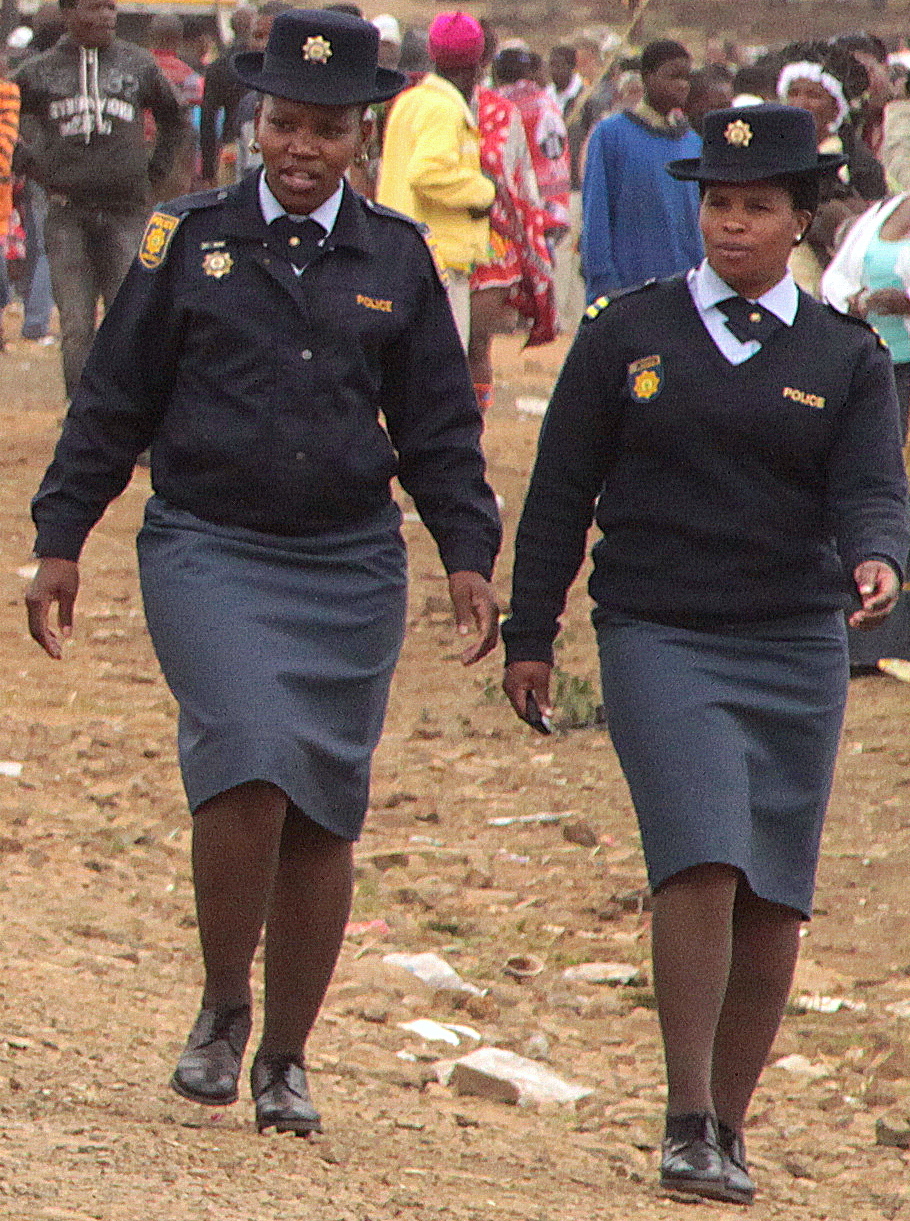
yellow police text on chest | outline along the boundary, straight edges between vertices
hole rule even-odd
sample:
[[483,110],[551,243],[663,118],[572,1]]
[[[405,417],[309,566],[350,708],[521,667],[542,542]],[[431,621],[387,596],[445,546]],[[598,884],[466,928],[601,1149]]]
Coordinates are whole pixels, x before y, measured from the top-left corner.
[[825,397],[809,393],[790,387],[783,387],[783,397],[806,406],[818,409],[824,409],[826,401]]

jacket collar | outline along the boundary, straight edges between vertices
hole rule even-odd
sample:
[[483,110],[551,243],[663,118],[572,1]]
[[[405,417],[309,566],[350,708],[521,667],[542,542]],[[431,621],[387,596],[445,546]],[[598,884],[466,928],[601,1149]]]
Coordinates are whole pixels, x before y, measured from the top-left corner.
[[[270,234],[260,208],[258,184],[259,170],[255,169],[238,184],[227,188],[223,204],[224,234],[264,243]],[[340,208],[334,228],[325,240],[325,250],[343,247],[367,254],[372,248],[367,222],[363,210],[367,206],[345,181]]]

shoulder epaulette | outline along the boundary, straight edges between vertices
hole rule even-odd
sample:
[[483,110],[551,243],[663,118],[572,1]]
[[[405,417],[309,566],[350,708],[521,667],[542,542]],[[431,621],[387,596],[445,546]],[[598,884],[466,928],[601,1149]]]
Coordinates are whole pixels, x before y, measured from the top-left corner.
[[582,320],[592,320],[598,317],[605,308],[616,301],[645,290],[651,288],[662,281],[652,278],[641,285],[618,290],[610,296],[600,296],[585,309]]
[[372,200],[364,199],[365,206],[374,213],[407,223],[410,227],[419,231],[422,235],[426,236],[429,230],[427,225],[401,212],[378,203]]
[[368,209],[376,214],[406,223],[412,229],[419,233],[429,250],[435,270],[441,283],[445,286],[448,284],[448,274],[441,261],[434,239],[428,226],[424,223],[395,210],[367,199],[362,200]]
[[831,313],[841,320],[857,325],[872,333],[880,347],[888,352],[889,348],[877,330],[866,320],[851,314],[844,313],[825,301],[826,309]]
[[148,222],[138,253],[139,263],[148,270],[154,270],[164,263],[171,242],[183,219],[191,212],[219,205],[227,198],[228,190],[222,188],[199,192],[178,197],[163,204],[153,212]]

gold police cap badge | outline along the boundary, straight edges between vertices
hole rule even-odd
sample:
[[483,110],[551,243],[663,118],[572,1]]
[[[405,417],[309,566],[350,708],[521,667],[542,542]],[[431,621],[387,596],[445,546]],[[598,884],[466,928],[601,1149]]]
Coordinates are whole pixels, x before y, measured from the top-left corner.
[[205,255],[202,266],[205,274],[214,278],[219,279],[229,274],[233,267],[233,259],[229,252],[222,250],[214,250]]
[[155,211],[149,220],[138,253],[140,264],[147,269],[152,270],[160,266],[163,262],[173,234],[179,225],[182,218]]
[[303,59],[310,62],[326,63],[333,53],[330,42],[321,35],[308,37],[302,48]]
[[753,138],[753,131],[750,125],[742,119],[738,119],[729,123],[725,129],[724,136],[727,142],[731,145],[744,148],[748,146]]

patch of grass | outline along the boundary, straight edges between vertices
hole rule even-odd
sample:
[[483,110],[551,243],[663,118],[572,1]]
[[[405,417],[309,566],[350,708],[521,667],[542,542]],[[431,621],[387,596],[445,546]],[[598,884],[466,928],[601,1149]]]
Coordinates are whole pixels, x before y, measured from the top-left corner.
[[554,686],[552,694],[555,705],[561,713],[560,724],[570,728],[585,728],[597,724],[598,695],[592,682],[567,673],[556,665],[553,671]]

